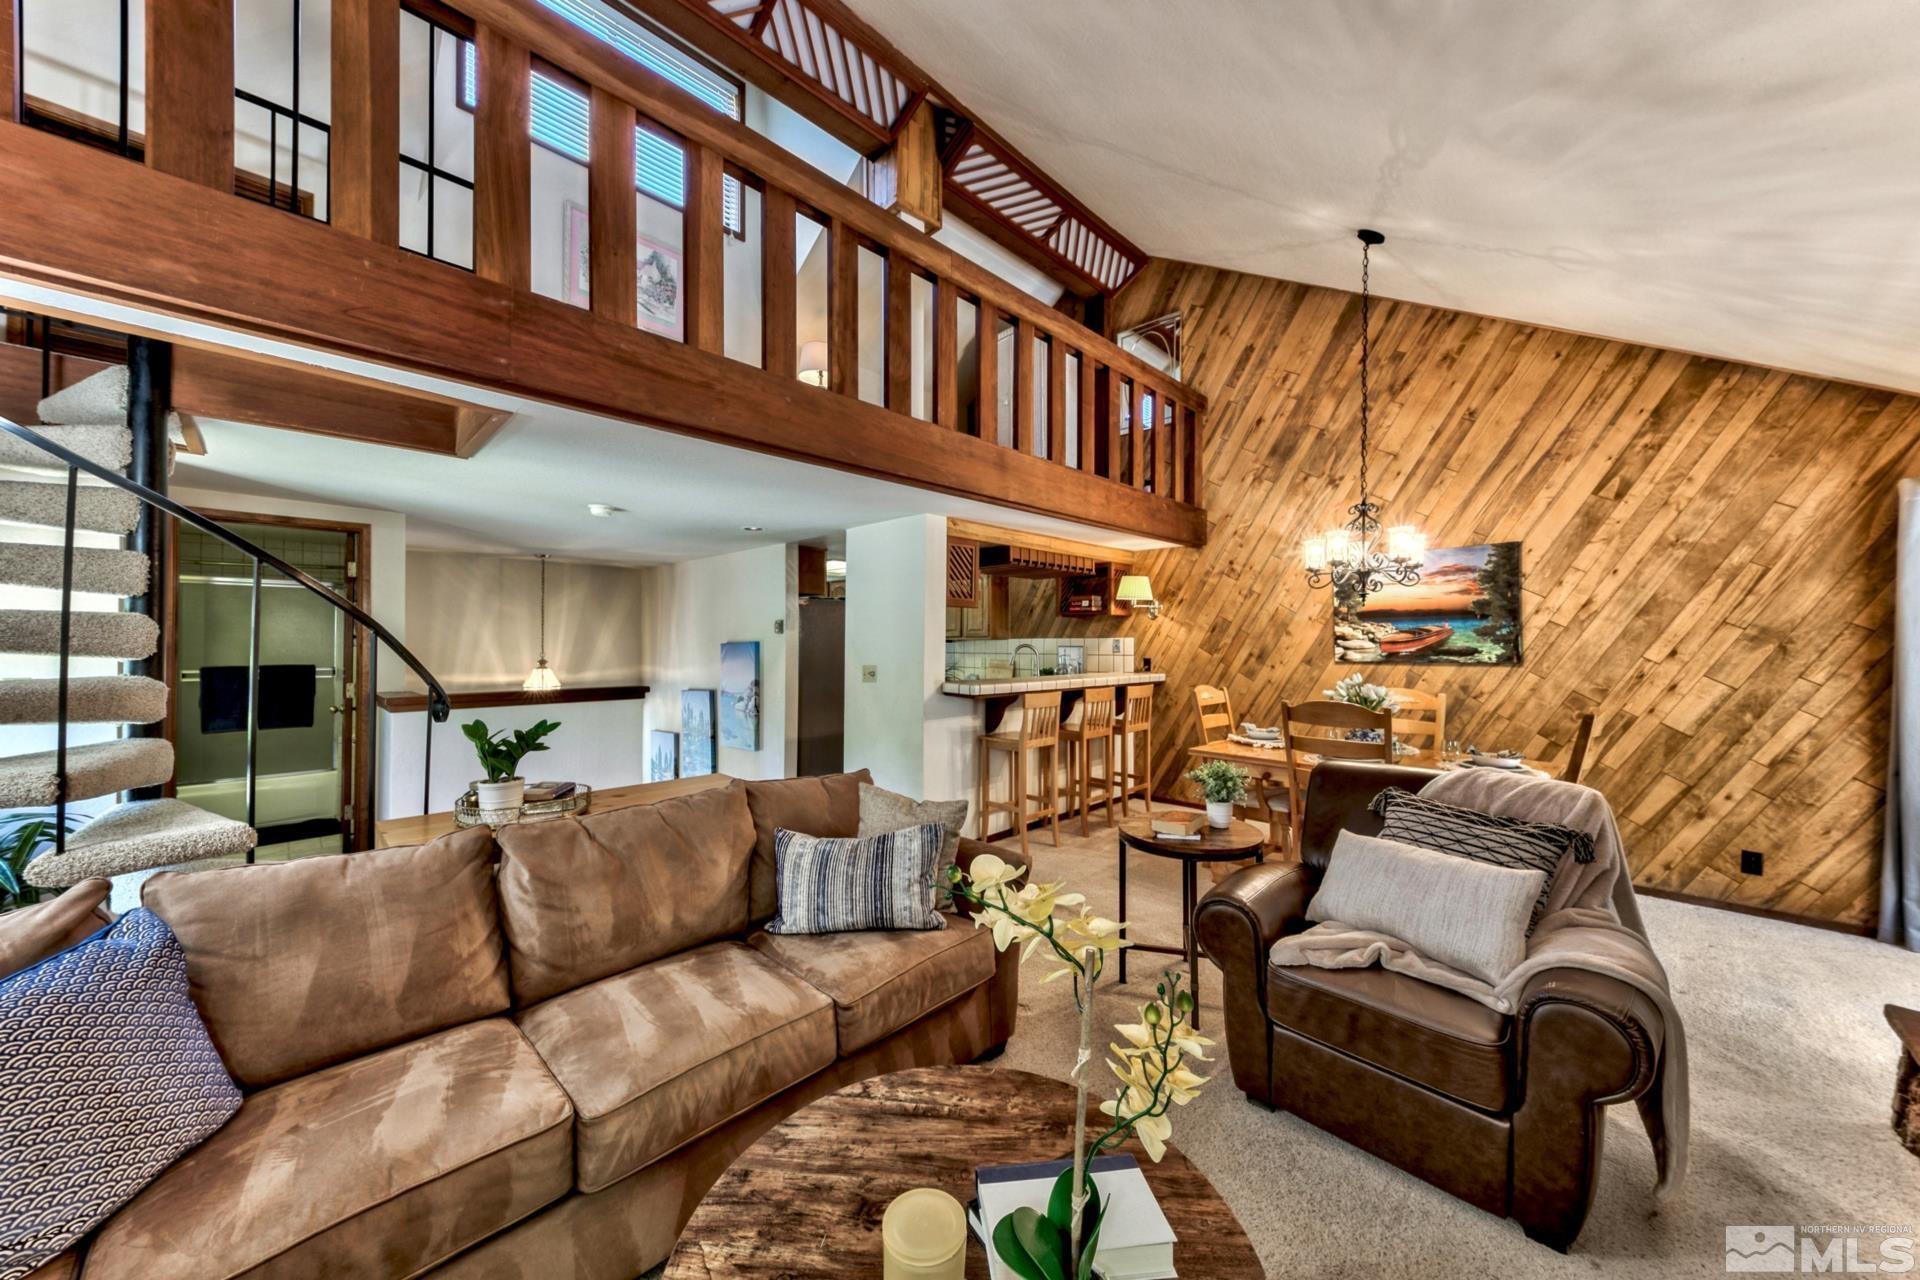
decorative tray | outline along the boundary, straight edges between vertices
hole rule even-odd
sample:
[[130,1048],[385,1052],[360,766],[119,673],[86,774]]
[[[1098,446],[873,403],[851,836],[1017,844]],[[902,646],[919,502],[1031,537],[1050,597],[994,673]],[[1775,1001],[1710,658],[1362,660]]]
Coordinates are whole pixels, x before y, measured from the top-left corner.
[[456,825],[462,828],[483,825],[495,827],[517,823],[534,822],[582,814],[589,812],[592,788],[580,783],[572,794],[557,799],[527,803],[515,807],[492,810],[481,810],[474,792],[470,790],[456,801],[453,809]]

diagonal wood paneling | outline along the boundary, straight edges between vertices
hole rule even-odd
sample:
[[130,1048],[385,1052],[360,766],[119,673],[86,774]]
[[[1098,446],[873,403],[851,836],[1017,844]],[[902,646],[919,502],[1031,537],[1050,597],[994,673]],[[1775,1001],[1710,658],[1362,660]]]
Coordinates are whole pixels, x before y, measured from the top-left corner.
[[[1356,459],[1358,297],[1266,278],[1157,261],[1122,298],[1118,326],[1182,311],[1186,381],[1208,396],[1205,504],[1212,530],[1203,548],[1142,556],[1166,612],[1159,622],[1055,623],[1047,600],[1023,596],[1018,631],[1065,626],[1082,633],[1138,635],[1140,651],[1170,676],[1160,705],[1155,768],[1159,790],[1169,790],[1196,734],[1188,691],[1196,683],[1224,683],[1243,718],[1273,722],[1282,698],[1310,697],[1350,669],[1389,683],[1445,691],[1452,736],[1563,759],[1578,713],[1598,716],[1586,779],[1609,796],[1621,821],[1638,883],[1857,927],[1873,918],[1886,766],[1895,481],[1920,467],[1920,399],[1879,390],[1394,301],[1375,304],[1376,488],[1392,517],[1414,516],[1439,546],[1523,540],[1526,664],[1513,669],[1339,668],[1330,662],[1329,593],[1309,590],[1298,567],[1298,542],[1350,503]],[[1741,877],[1739,851],[1761,849],[1768,857],[1764,877]]]

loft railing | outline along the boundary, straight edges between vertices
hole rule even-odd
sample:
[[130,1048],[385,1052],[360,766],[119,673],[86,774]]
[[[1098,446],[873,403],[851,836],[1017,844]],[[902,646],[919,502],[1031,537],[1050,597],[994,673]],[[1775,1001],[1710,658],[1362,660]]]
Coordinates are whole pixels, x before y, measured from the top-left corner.
[[[43,280],[97,279],[109,294],[175,303],[174,309],[465,380],[873,474],[1180,541],[1204,541],[1200,447],[1205,399],[1105,337],[1013,286],[533,0],[386,0],[357,7],[349,25],[338,16],[331,48],[327,227],[299,233],[237,218],[227,234],[258,234],[259,245],[236,244],[226,281],[209,263],[104,261],[58,229],[13,254]],[[439,280],[363,253],[366,242],[399,247],[400,129],[401,44],[393,28],[401,11],[424,14],[473,45],[473,280]],[[146,167],[228,193],[235,187],[233,8],[200,0],[147,0],[148,66],[193,69],[149,83],[145,93]],[[588,105],[587,317],[532,292],[532,75],[548,77],[563,77]],[[680,339],[654,333],[638,323],[635,130],[669,138],[684,155],[680,281],[684,320]],[[758,373],[727,357],[727,193],[751,189],[761,197]],[[799,381],[797,217],[819,226],[826,243],[827,370],[820,388]],[[308,270],[318,286],[353,277],[352,305],[304,300],[263,284],[267,259]],[[859,404],[862,332],[883,370],[878,405]],[[879,313],[860,296],[862,255],[878,258],[884,283]],[[962,386],[963,319],[970,314],[977,358]],[[933,427],[974,439],[941,450]],[[91,181],[142,191],[94,167]],[[1003,329],[1013,352],[1004,376],[998,356]],[[0,48],[1,74],[23,51]],[[89,187],[77,183],[65,198],[84,203]],[[181,253],[199,249],[183,228]]]
[[[56,853],[65,853],[67,839],[69,694],[76,511],[81,471],[134,495],[143,503],[242,552],[253,562],[248,653],[248,710],[245,785],[247,826],[257,827],[257,759],[259,726],[260,608],[263,568],[270,566],[372,634],[368,666],[357,695],[364,703],[377,689],[378,650],[383,642],[426,684],[429,716],[426,728],[422,812],[431,812],[431,725],[448,720],[451,705],[442,686],[401,641],[368,612],[295,565],[165,495],[67,449],[33,429],[0,416],[0,429],[30,444],[66,467],[56,712]],[[378,737],[376,726],[373,736],[367,807],[370,821],[377,821]]]

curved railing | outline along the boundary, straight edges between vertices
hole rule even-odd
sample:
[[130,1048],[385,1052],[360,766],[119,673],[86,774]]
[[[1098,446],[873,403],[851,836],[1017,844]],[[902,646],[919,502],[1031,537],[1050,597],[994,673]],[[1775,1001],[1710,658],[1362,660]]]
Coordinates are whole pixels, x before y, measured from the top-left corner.
[[[56,762],[58,795],[55,829],[58,852],[64,852],[66,835],[67,738],[71,616],[78,480],[81,471],[134,495],[140,501],[242,552],[253,561],[252,621],[249,645],[249,701],[246,796],[248,826],[255,826],[258,715],[260,590],[263,566],[270,566],[367,630],[377,642],[369,646],[370,659],[359,697],[370,698],[377,688],[378,653],[383,643],[427,685],[428,719],[423,786],[423,812],[430,810],[431,724],[449,719],[450,701],[442,686],[396,635],[365,610],[304,571],[201,514],[159,492],[73,452],[35,430],[0,416],[0,429],[28,443],[67,467],[60,619]],[[372,791],[377,791],[378,763],[370,772]],[[372,821],[374,793],[369,792],[369,814]]]

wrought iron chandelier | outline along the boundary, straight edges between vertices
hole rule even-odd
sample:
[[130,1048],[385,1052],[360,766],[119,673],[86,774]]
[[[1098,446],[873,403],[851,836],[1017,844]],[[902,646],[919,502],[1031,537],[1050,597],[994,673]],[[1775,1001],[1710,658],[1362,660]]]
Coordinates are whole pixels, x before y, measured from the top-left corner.
[[1379,505],[1372,500],[1369,488],[1370,408],[1370,249],[1385,242],[1383,233],[1363,228],[1356,233],[1362,244],[1362,323],[1360,369],[1361,402],[1360,415],[1359,501],[1348,509],[1351,517],[1346,523],[1309,538],[1303,543],[1303,557],[1310,587],[1333,587],[1337,594],[1352,592],[1361,600],[1391,584],[1409,586],[1418,582],[1426,551],[1426,538],[1414,525],[1381,526]]

